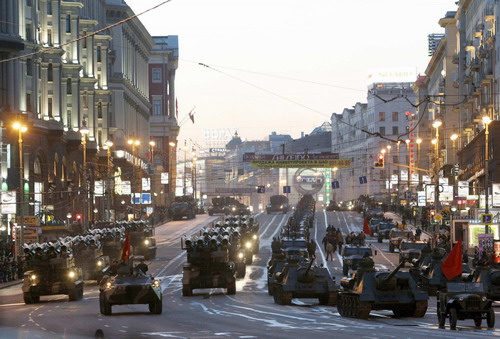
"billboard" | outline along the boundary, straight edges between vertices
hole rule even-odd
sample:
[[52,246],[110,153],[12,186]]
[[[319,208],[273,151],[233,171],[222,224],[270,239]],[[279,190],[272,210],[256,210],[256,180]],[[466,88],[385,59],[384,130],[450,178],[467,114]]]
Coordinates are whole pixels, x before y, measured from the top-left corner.
[[16,214],[17,209],[16,198],[16,191],[5,191],[1,192],[1,213],[4,214]]

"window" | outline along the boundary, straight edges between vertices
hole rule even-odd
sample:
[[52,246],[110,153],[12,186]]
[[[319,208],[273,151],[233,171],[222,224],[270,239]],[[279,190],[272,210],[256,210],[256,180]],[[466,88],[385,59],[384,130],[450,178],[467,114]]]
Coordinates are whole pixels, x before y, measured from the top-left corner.
[[[82,46],[83,48],[87,48],[87,38],[83,38],[82,41]],[[87,34],[87,32],[85,31],[83,31],[83,36],[86,36]]]
[[67,86],[66,90],[67,94],[72,94],[72,79],[70,78],[68,78],[67,81],[66,87]]
[[66,17],[66,33],[70,33],[71,31],[71,17],[72,16],[68,15]]
[[26,0],[26,6],[32,6],[32,0]]
[[385,135],[385,128],[386,127],[382,126],[380,127],[379,128],[379,132],[381,135]]
[[49,63],[47,72],[48,80],[49,81],[53,81],[53,67],[52,63]]
[[41,75],[42,71],[41,73],[42,70],[41,63],[38,63],[38,79],[41,79]]
[[33,38],[33,32],[32,25],[30,24],[26,24],[26,40],[31,41]]
[[52,117],[52,98],[48,98],[48,108],[47,115],[50,117]]
[[47,43],[48,45],[52,45],[52,32],[49,28],[49,30],[47,30]]
[[47,3],[47,15],[52,15],[52,4],[49,0]]
[[385,112],[379,112],[379,121],[385,121]]
[[27,58],[29,59],[26,59],[26,72],[27,76],[32,76],[33,74],[33,60],[31,58]]
[[398,121],[398,112],[392,112],[392,121]]
[[162,79],[161,68],[153,68],[152,71],[152,78],[153,82],[157,83],[162,81]]
[[393,157],[393,163],[398,163],[398,156],[396,155],[394,156]]
[[162,104],[161,100],[157,99],[154,99],[153,102],[153,115],[162,115]]
[[96,60],[97,62],[101,62],[102,61],[101,58],[101,46],[97,46],[96,51]]
[[103,115],[102,102],[99,102],[97,108],[98,114],[98,118],[101,119],[103,118]]
[[71,110],[67,110],[67,121],[66,123],[69,129],[70,128],[72,127],[72,119]]
[[393,126],[392,129],[392,135],[399,135],[399,131],[398,126]]
[[28,112],[32,112],[32,98],[31,93],[26,93],[26,109]]

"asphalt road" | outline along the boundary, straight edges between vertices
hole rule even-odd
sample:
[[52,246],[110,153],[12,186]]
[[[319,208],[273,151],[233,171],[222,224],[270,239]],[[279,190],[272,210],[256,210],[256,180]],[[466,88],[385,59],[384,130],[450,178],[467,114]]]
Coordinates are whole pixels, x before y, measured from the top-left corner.
[[[319,306],[316,299],[293,299],[293,306],[278,306],[267,293],[266,265],[269,258],[272,237],[277,235],[281,226],[286,222],[287,216],[282,214],[272,215],[260,214],[258,218],[260,222],[261,248],[252,265],[248,267],[245,278],[237,281],[237,293],[232,296],[226,295],[222,289],[204,290],[195,290],[193,297],[183,297],[181,293],[182,266],[185,261],[185,253],[180,247],[180,237],[193,234],[205,225],[214,221],[218,217],[198,216],[195,220],[170,222],[157,228],[156,232],[158,256],[150,265],[150,273],[162,280],[163,296],[163,314],[154,316],[148,312],[147,305],[126,305],[113,307],[113,316],[104,316],[99,313],[98,290],[96,283],[86,283],[83,301],[69,302],[65,295],[41,297],[41,303],[29,305],[23,303],[20,285],[14,286],[0,290],[0,338],[18,338],[94,337],[96,330],[101,329],[107,338],[151,338],[155,337],[184,338],[301,338],[313,336],[319,338],[345,338],[355,336],[359,338],[396,338],[439,337],[476,338],[480,336],[500,336],[500,330],[492,330],[475,328],[472,320],[459,321],[457,331],[438,329],[435,297],[431,297],[425,318],[395,318],[390,311],[372,311],[367,321],[341,317],[335,307]],[[362,229],[362,217],[355,212],[317,212],[312,233],[320,245],[328,223],[341,228],[344,234],[351,231],[358,232]],[[373,238],[367,240],[377,252],[375,259],[376,268],[382,270],[394,268],[398,262],[398,253],[389,253],[386,239],[381,245]],[[317,262],[325,265],[339,283],[342,276],[340,256],[336,253],[334,261],[326,262],[322,246],[318,245]],[[497,325],[500,312],[497,307]]]

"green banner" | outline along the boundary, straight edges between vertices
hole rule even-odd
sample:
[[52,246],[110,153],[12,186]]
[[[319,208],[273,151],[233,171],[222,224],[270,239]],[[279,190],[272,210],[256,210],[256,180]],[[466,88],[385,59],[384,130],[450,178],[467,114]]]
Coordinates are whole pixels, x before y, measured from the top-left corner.
[[331,168],[335,167],[339,168],[351,166],[351,159],[317,159],[315,160],[257,160],[251,161],[252,167],[259,168]]

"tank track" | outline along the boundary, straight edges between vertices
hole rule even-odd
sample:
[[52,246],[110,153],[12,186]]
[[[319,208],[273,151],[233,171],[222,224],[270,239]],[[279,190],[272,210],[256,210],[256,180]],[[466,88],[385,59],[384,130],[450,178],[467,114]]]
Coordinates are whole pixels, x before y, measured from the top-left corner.
[[344,293],[339,293],[337,303],[337,308],[340,315],[344,317],[348,317],[360,319],[367,319],[371,311],[372,306],[370,302],[361,302],[359,295]]
[[293,296],[293,292],[284,292],[283,290],[283,286],[279,285],[275,287],[274,291],[274,295],[273,295],[275,303],[281,305],[291,305],[291,301]]

